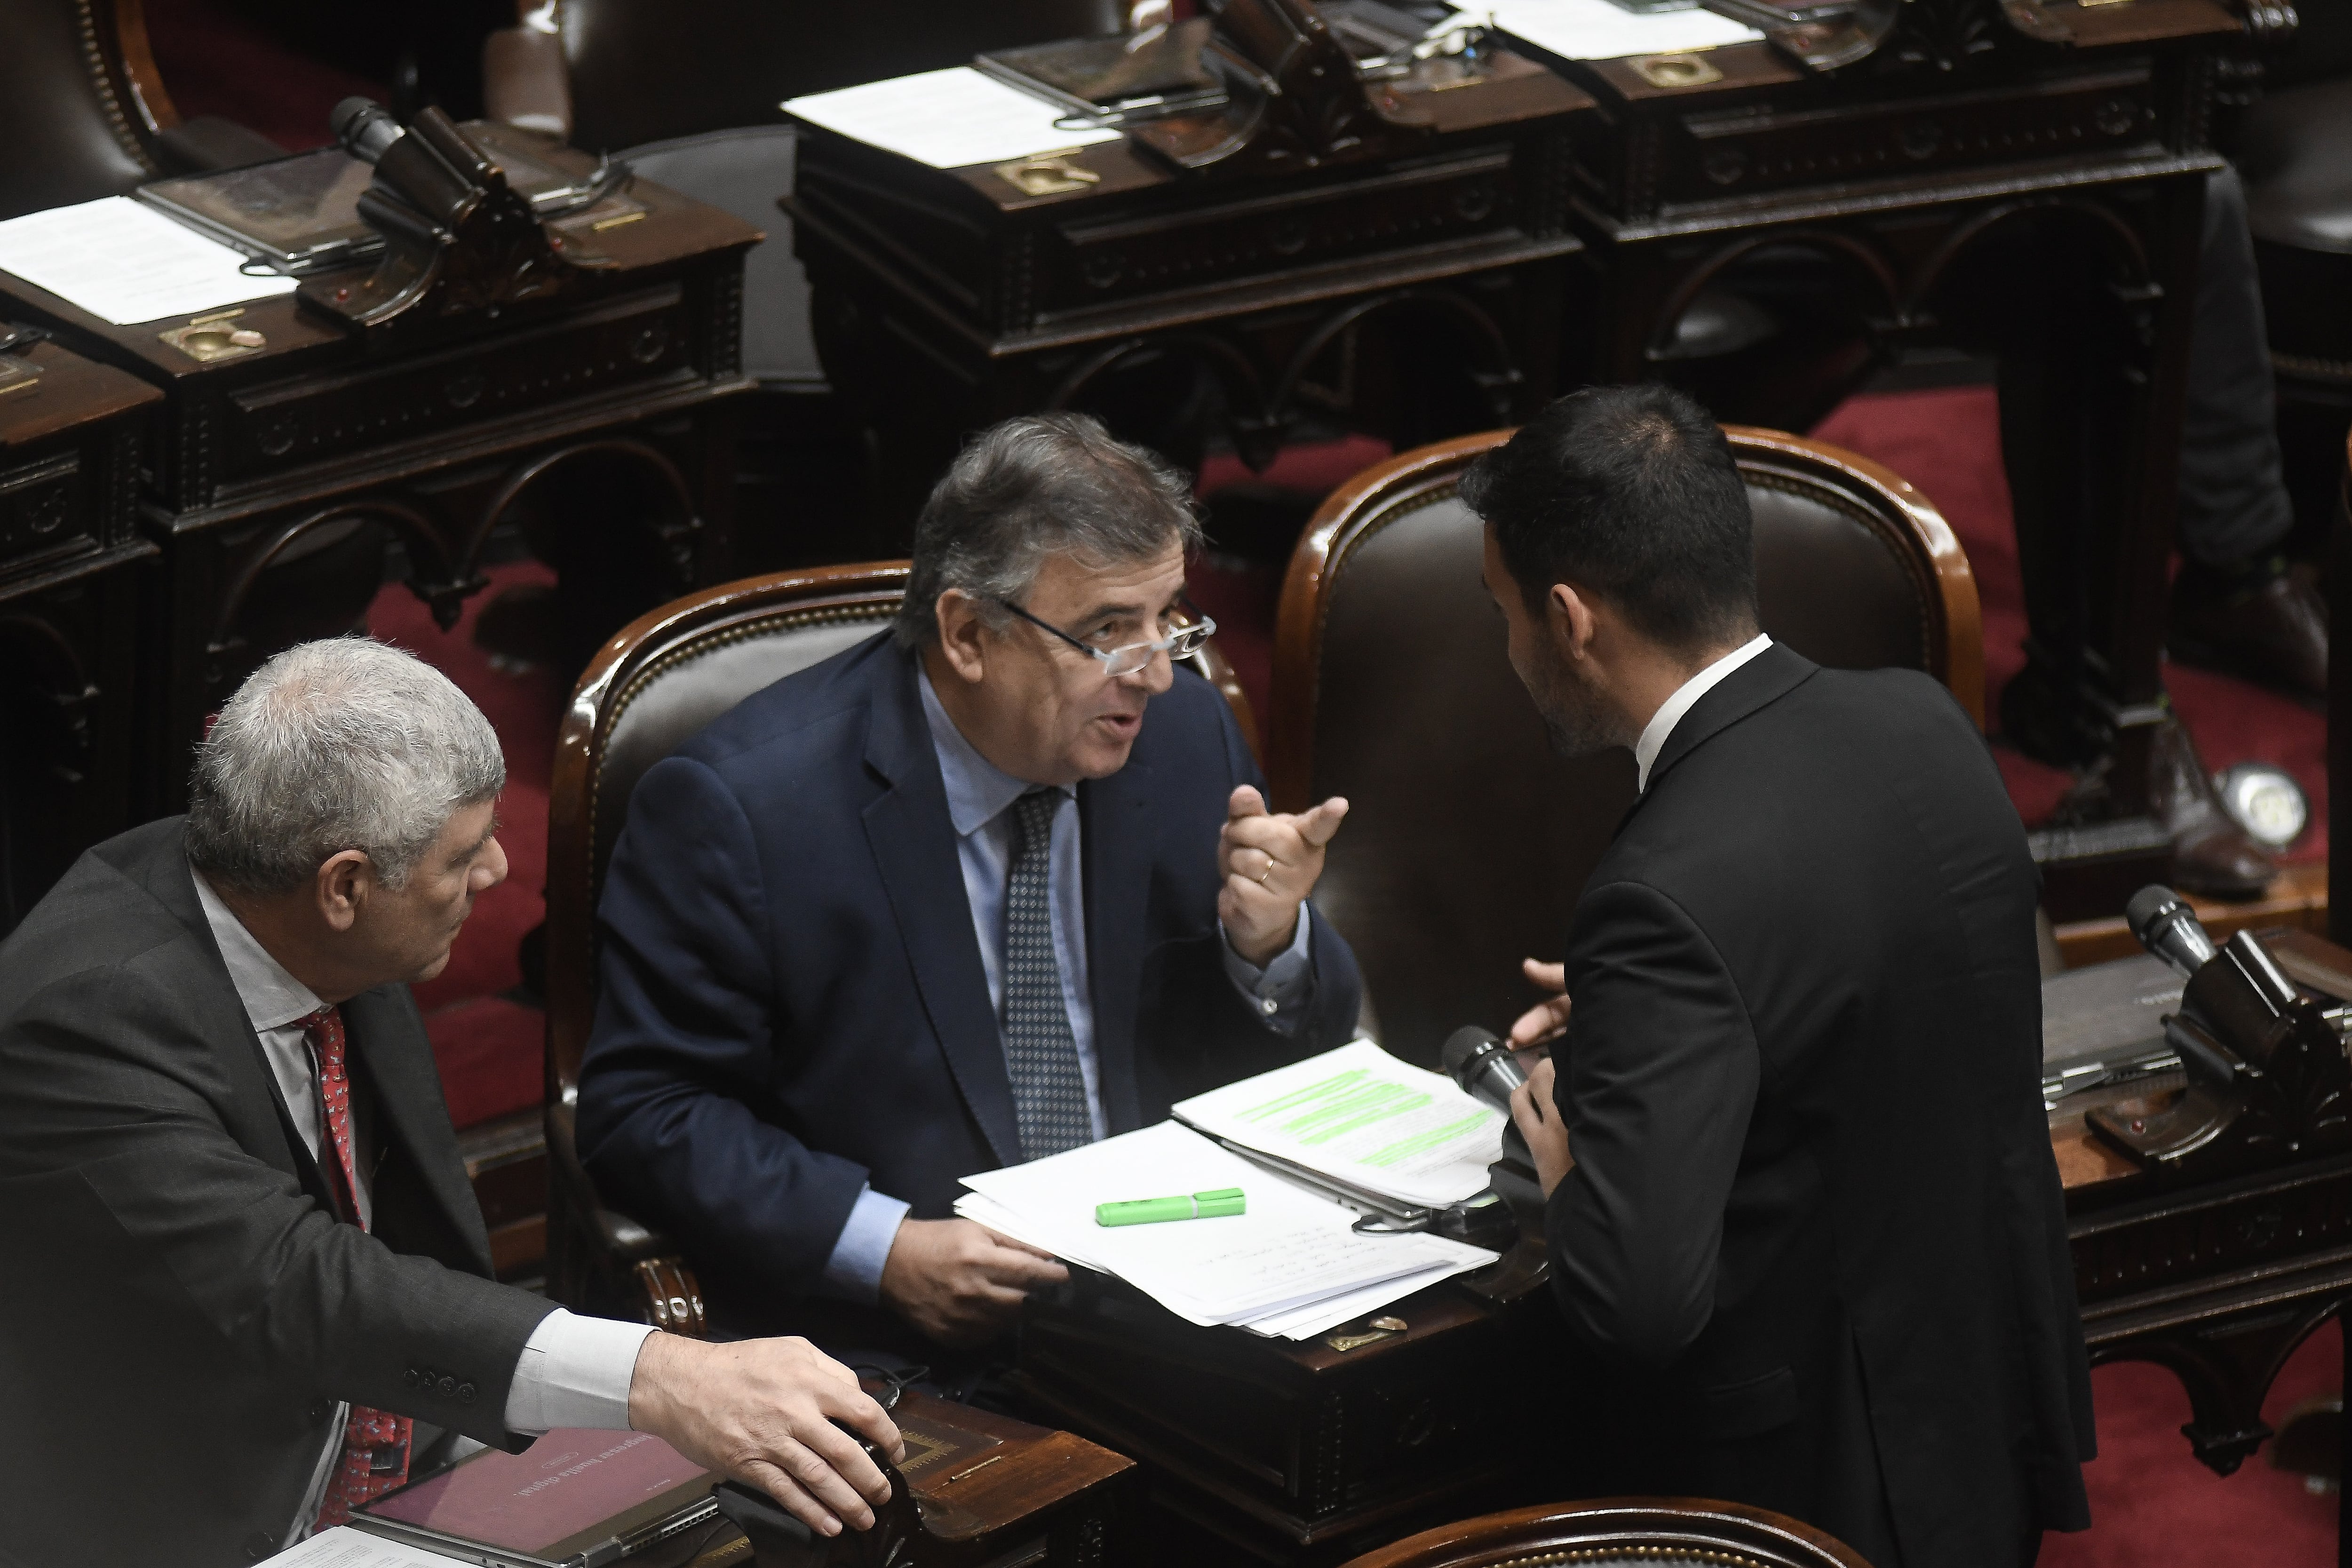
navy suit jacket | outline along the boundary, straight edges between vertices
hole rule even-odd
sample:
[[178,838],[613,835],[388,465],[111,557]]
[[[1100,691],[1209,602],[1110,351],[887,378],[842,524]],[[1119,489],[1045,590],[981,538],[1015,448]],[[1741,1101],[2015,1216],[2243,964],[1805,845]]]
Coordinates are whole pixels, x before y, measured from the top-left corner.
[[[601,997],[579,1087],[578,1140],[585,1167],[611,1203],[676,1238],[700,1277],[714,1321],[726,1331],[803,1333],[838,1351],[929,1352],[882,1309],[816,1298],[821,1273],[863,1185],[906,1201],[918,1219],[948,1217],[962,1175],[1019,1162],[1013,1100],[913,660],[882,635],[751,696],[648,772],[635,792],[599,905]],[[1125,769],[1079,786],[1087,929],[1101,1096],[1114,1134],[1162,1120],[1175,1099],[1344,1043],[1357,1017],[1360,983],[1350,951],[1323,920],[1312,921],[1313,998],[1289,1037],[1269,1030],[1226,978],[1218,947],[1216,844],[1233,787],[1264,783],[1225,702],[1205,680],[1180,668],[1171,690],[1152,700]]]

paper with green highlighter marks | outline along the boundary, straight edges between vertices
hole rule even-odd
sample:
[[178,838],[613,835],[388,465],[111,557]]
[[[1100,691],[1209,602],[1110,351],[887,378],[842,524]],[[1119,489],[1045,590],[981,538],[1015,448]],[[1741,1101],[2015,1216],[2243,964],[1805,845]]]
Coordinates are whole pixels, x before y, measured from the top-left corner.
[[1102,1203],[1096,1205],[1096,1225],[1108,1227],[1205,1218],[1239,1216],[1247,1212],[1244,1190],[1235,1187],[1169,1197]]
[[1319,1056],[1181,1101],[1172,1109],[1177,1119],[1202,1131],[1273,1155],[1373,1192],[1417,1205],[1440,1206],[1465,1199],[1488,1185],[1486,1167],[1499,1156],[1503,1116],[1462,1091],[1446,1077],[1402,1063],[1371,1041],[1360,1039]]

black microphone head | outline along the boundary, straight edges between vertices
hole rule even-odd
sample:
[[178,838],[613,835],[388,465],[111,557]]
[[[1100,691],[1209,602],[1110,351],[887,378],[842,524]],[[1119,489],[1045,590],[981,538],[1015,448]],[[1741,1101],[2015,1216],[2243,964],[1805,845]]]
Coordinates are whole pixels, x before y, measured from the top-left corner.
[[1492,1108],[1507,1112],[1511,1092],[1528,1079],[1508,1044],[1486,1029],[1470,1025],[1455,1031],[1442,1047],[1441,1058],[1446,1072],[1462,1089]]
[[2214,944],[2191,909],[2173,889],[2159,884],[2147,885],[2131,898],[2126,908],[2126,924],[2142,945],[2186,976],[2193,976],[2199,968],[2215,955]]
[[404,134],[404,128],[383,108],[363,96],[352,96],[341,100],[330,113],[330,127],[339,142],[353,156],[371,163],[375,163],[388,147]]
[[2178,909],[2186,907],[2177,892],[2163,884],[2148,884],[2137,891],[2126,905],[2125,917],[2128,926],[2137,939],[2146,943],[2159,921]]
[[1477,1026],[1465,1026],[1450,1035],[1441,1048],[1441,1062],[1445,1072],[1458,1079],[1460,1068],[1481,1051],[1501,1042],[1492,1032]]

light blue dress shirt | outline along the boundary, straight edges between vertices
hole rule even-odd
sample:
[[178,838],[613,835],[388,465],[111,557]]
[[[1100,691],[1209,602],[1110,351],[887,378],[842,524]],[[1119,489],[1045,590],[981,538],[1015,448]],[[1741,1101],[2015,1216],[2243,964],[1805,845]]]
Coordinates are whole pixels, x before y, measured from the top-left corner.
[[[941,772],[962,877],[991,999],[1002,1023],[1003,917],[1016,826],[1007,807],[1034,786],[994,767],[959,731],[940,701],[925,670],[918,670],[919,694]],[[1095,1139],[1108,1135],[1095,1037],[1086,934],[1081,828],[1074,787],[1063,786],[1054,816],[1049,858],[1049,895],[1052,934],[1066,1013],[1078,1058]],[[869,1189],[863,1190],[822,1272],[826,1293],[867,1302],[877,1300],[882,1268],[908,1204]],[[1276,1033],[1290,1034],[1314,990],[1308,954],[1310,910],[1302,904],[1294,942],[1261,972],[1223,944],[1223,964],[1233,983]]]

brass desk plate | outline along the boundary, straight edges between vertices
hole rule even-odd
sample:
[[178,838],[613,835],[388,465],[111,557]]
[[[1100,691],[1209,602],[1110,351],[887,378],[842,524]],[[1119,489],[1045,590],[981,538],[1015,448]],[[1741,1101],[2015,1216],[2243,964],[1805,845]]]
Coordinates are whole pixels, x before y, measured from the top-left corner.
[[7,355],[0,355],[0,396],[37,386],[42,367],[28,361]]
[[1094,171],[1069,162],[1083,151],[1073,148],[1038,154],[994,166],[994,173],[1026,195],[1038,196],[1080,191],[1099,183],[1101,176]]
[[241,310],[193,319],[186,324],[157,334],[161,341],[198,361],[207,363],[234,358],[266,348],[268,339],[259,331],[230,325]]
[[1635,58],[1630,63],[1634,72],[1652,87],[1661,89],[1688,88],[1710,84],[1722,79],[1722,70],[1696,53],[1670,53]]

